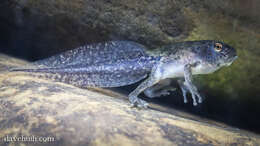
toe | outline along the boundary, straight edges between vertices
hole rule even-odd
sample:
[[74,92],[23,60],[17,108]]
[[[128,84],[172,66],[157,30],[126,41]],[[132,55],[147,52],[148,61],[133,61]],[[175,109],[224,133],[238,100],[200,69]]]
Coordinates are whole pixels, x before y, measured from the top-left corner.
[[164,96],[170,95],[170,93],[166,91],[161,94]]
[[178,89],[174,88],[171,88],[170,91],[176,91]]
[[199,97],[198,103],[202,103],[202,99],[200,98]]
[[143,108],[147,108],[149,104],[145,101],[140,99],[139,98],[137,105],[138,107]]

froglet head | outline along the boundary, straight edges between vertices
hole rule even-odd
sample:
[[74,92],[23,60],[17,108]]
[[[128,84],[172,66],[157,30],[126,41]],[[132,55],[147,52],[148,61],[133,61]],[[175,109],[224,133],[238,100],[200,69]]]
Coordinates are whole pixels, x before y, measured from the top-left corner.
[[207,55],[210,55],[213,62],[213,63],[219,67],[226,66],[230,66],[233,62],[234,61],[238,58],[236,51],[234,48],[222,42],[218,41],[209,41],[208,48],[209,49]]

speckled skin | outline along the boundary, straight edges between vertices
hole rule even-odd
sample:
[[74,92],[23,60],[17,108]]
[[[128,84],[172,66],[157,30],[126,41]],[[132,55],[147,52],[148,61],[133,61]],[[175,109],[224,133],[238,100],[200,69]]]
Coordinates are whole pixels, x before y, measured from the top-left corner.
[[[183,93],[185,103],[187,102],[186,93],[190,92],[192,96],[194,105],[197,105],[196,97],[198,97],[198,102],[201,103],[202,99],[196,88],[192,83],[192,75],[197,74],[206,74],[214,72],[223,66],[228,66],[237,58],[235,49],[221,42],[209,40],[204,41],[194,41],[178,43],[153,50],[149,50],[137,43],[128,41],[113,41],[91,45],[87,45],[43,60],[37,61],[33,63],[37,68],[12,69],[15,71],[20,71],[40,73],[46,74],[45,78],[50,78],[55,80],[73,84],[82,87],[86,86],[105,87],[118,87],[132,84],[141,80],[148,76],[148,78],[139,85],[134,91],[129,94],[129,99],[132,105],[140,107],[148,107],[147,103],[137,97],[143,91],[150,98],[168,94],[173,88],[168,88],[170,81],[168,79],[177,78]],[[216,45],[221,45],[221,49],[217,50]],[[163,88],[165,88],[158,92],[157,91]]]

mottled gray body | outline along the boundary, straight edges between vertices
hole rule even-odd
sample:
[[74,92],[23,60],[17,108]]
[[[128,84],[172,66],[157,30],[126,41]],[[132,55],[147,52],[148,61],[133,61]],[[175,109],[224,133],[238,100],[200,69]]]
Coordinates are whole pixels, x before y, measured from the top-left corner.
[[89,45],[85,45],[75,49],[67,51],[63,53],[41,60],[34,62],[35,65],[44,65],[50,67],[57,67],[71,65],[75,65],[79,64],[84,65],[91,65],[103,63],[111,63],[118,62],[121,60],[129,60],[139,58],[144,55],[144,46],[140,44],[134,42],[126,41],[109,41],[109,42],[93,44]]
[[[110,42],[94,44],[90,45],[83,46],[45,59],[37,61],[33,63],[37,68],[32,69],[32,68],[23,69],[23,71],[39,73],[48,73],[45,78],[50,78],[54,80],[76,85],[80,87],[118,87],[127,85],[132,84],[139,81],[143,79],[150,73],[151,69],[158,61],[160,57],[156,57],[148,56],[144,51],[146,50],[145,47],[140,44],[134,42],[126,41],[110,41]],[[22,69],[15,69],[20,71]]]
[[137,87],[134,91],[129,94],[129,100],[134,105],[142,107],[146,107],[148,104],[137,97],[143,91],[150,98],[168,94],[173,88],[169,87],[170,83],[169,79],[177,78],[183,93],[185,103],[187,102],[186,93],[190,92],[192,96],[194,105],[197,105],[196,97],[198,97],[198,102],[202,102],[202,99],[198,92],[196,87],[192,83],[192,75],[197,74],[206,74],[211,73],[220,68],[231,64],[237,56],[235,50],[231,47],[223,43],[214,41],[206,40],[208,41],[198,41],[178,43],[160,48],[155,50],[149,50],[139,44],[128,41],[113,41],[91,45],[84,46],[34,63],[38,68],[17,69],[13,69],[13,71],[20,71],[40,73],[44,73],[48,74],[47,78],[51,78],[61,82],[72,83],[78,86],[117,87],[128,85],[140,81],[148,76],[148,78]]
[[151,58],[147,58],[143,56],[138,58],[126,60],[122,60],[115,62],[106,62],[95,64],[86,65],[80,63],[78,64],[55,67],[49,67],[34,69],[25,69],[24,71],[30,72],[41,73],[47,73],[46,78],[51,78],[55,80],[77,85],[77,86],[82,87],[118,87],[132,84],[141,80],[145,78],[149,74],[151,69],[156,62],[156,61]]

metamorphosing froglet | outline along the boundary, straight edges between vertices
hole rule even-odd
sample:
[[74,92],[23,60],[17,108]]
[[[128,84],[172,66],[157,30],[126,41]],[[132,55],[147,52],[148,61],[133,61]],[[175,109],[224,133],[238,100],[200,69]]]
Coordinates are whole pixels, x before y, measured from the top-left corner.
[[170,83],[170,79],[176,78],[183,93],[185,104],[187,101],[186,92],[191,93],[194,107],[195,106],[203,101],[197,89],[192,82],[192,75],[199,74],[209,74],[219,69],[224,66],[229,66],[237,57],[235,49],[228,45],[222,42],[211,40],[203,40],[201,41],[191,41],[176,43],[156,49],[150,50],[143,46],[137,43],[129,41],[112,41],[90,45],[86,45],[42,60],[37,61],[32,64],[36,67],[26,68],[21,68],[11,69],[15,71],[31,72],[44,75],[42,77],[71,84],[80,87],[118,87],[132,84],[144,79],[145,79],[136,89],[129,94],[129,99],[132,105],[140,107],[147,107],[148,103],[137,97],[142,91],[147,96],[152,98],[168,94],[173,88],[169,87]]

